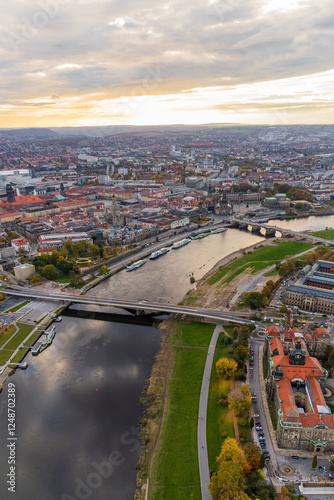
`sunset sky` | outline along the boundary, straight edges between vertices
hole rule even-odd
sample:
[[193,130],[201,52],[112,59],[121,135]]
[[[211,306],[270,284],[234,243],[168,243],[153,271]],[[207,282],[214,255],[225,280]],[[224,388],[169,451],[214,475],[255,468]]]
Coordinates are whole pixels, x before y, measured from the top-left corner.
[[85,0],[0,0],[0,127],[39,127],[135,124],[139,125],[217,123],[261,124],[281,125],[300,123],[334,123],[334,1],[330,0],[196,0],[190,2],[145,0],[98,0],[94,2]]

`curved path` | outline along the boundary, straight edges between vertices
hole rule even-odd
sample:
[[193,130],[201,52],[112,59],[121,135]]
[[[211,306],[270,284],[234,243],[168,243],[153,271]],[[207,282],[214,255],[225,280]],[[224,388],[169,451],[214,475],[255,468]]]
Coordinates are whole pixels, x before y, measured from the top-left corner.
[[212,496],[208,488],[210,481],[206,435],[207,408],[208,396],[211,373],[215,349],[219,334],[223,324],[217,324],[213,333],[208,350],[206,362],[203,377],[200,398],[198,424],[198,454],[200,478],[201,486],[202,500],[212,500]]

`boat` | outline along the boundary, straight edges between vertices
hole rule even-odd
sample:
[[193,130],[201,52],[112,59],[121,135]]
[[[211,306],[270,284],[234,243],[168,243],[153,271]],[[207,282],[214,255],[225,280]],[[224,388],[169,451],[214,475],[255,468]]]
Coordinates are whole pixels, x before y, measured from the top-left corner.
[[49,340],[45,339],[41,342],[41,344],[39,348],[39,353],[40,353],[44,350],[50,345],[52,341],[47,341]]
[[126,272],[132,271],[140,267],[146,263],[146,262],[145,258],[134,263],[129,266],[126,266]]
[[211,234],[215,234],[220,233],[227,231],[227,228],[223,228],[225,227],[221,228],[218,228],[214,230],[211,231]]
[[191,240],[190,238],[187,238],[183,239],[179,241],[174,243],[171,248],[173,249],[177,249],[185,245],[186,245],[191,242]]
[[41,346],[41,342],[37,342],[32,348],[31,350],[31,354],[34,356],[38,355],[39,351],[40,352],[39,350]]
[[210,232],[202,232],[204,233],[200,233],[193,238],[194,239],[201,239],[206,237],[210,235],[212,233]]
[[152,252],[149,258],[151,260],[155,259],[168,252],[169,252],[170,249],[167,247],[165,247],[153,252]]

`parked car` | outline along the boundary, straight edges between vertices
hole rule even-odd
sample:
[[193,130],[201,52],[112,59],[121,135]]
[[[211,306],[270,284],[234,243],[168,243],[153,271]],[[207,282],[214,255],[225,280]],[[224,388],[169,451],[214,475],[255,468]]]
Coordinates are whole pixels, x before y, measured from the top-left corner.
[[328,473],[328,477],[331,479],[334,479],[334,473]]
[[254,418],[258,418],[261,416],[258,414],[254,414]]
[[267,450],[263,450],[262,453],[264,455],[269,455],[269,452]]
[[324,473],[327,473],[327,469],[324,465],[323,469]]
[[299,456],[293,456],[290,458],[295,459],[299,459]]
[[319,466],[319,472],[322,473],[323,471],[323,470],[322,466]]

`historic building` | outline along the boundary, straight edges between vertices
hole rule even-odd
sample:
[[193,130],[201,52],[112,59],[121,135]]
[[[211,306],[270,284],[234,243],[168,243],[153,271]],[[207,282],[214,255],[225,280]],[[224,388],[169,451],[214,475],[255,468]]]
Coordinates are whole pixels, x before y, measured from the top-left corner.
[[218,198],[215,204],[214,203],[214,208],[213,210],[216,215],[232,215],[233,213],[233,206],[231,202],[227,199],[227,194],[225,190],[223,192],[223,196]]
[[334,263],[329,261],[324,261],[318,260],[311,268],[307,265],[308,271],[304,272],[297,282],[289,286],[285,294],[285,304],[288,306],[295,306],[303,310],[333,314],[334,312]]
[[[269,326],[266,335],[266,352],[269,362],[269,372],[266,381],[266,388],[268,395],[274,402],[277,419],[277,442],[280,447],[296,450],[306,450],[312,452],[334,452],[334,418],[324,398],[325,382],[328,374],[317,359],[309,355],[306,339],[307,335],[295,329],[287,332],[281,332],[277,326]],[[318,340],[308,339],[308,343],[313,346]],[[322,343],[321,332],[318,332],[319,336],[319,342]]]

